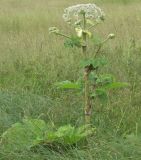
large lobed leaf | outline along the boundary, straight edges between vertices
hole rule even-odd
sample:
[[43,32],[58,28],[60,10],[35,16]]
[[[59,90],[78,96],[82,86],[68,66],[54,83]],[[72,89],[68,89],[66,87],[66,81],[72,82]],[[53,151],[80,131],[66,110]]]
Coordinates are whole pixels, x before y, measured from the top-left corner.
[[1,140],[1,145],[3,149],[9,151],[14,150],[18,150],[29,149],[32,145],[33,147],[34,142],[37,139],[43,139],[43,134],[46,129],[46,125],[44,121],[43,120],[33,119],[24,119],[22,123],[16,123],[11,126],[7,131],[3,133]]
[[70,39],[65,40],[64,45],[66,47],[71,47],[69,48],[78,47],[78,48],[82,47],[82,43],[80,38],[76,36],[73,36],[69,38]]
[[13,125],[6,131],[2,134],[0,144],[0,149],[5,150],[3,151],[10,152],[15,151],[17,152],[30,149],[33,147],[40,145],[49,145],[51,144],[52,146],[57,144],[59,145],[60,144],[64,146],[67,145],[71,145],[75,144],[80,141],[84,139],[88,136],[94,133],[95,129],[91,127],[87,126],[82,126],[77,128],[70,125],[71,124],[63,126],[62,126],[56,130],[54,130],[54,128],[47,127],[49,126],[42,120],[36,119],[25,119],[21,122],[23,123],[16,123]]
[[89,59],[81,61],[81,65],[80,63],[81,67],[85,68],[83,67],[91,66],[95,69],[96,69],[107,64],[107,61],[104,57],[102,58]]
[[110,89],[117,89],[124,88],[129,86],[129,84],[124,82],[111,82],[113,83],[106,84],[103,88],[107,89],[105,90]]
[[81,89],[81,84],[77,82],[72,82],[67,80],[65,81],[55,83],[55,86],[59,89]]

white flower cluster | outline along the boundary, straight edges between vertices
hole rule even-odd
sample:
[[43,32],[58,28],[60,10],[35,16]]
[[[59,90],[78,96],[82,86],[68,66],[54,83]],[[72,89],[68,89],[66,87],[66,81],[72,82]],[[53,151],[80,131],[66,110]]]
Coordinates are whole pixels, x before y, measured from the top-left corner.
[[84,13],[86,18],[88,19],[92,19],[96,20],[103,19],[104,15],[104,12],[98,7],[94,4],[80,4],[72,6],[71,6],[67,8],[64,10],[63,19],[67,22],[71,22],[73,19],[75,22],[80,20],[81,18],[82,20],[82,13]]

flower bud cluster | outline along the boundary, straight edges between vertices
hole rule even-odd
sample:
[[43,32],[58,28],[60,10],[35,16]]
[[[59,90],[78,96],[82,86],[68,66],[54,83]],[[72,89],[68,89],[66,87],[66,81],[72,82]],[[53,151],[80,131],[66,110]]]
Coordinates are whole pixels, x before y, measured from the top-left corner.
[[50,27],[49,29],[49,33],[57,33],[55,34],[59,33],[59,29],[56,27]]
[[115,38],[115,34],[112,33],[108,35],[108,39],[114,39]]

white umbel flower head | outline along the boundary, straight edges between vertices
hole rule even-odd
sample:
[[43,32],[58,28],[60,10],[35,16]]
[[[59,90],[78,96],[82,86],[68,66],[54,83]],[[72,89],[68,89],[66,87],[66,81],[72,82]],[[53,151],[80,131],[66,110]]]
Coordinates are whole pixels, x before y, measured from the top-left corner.
[[72,6],[69,7],[64,10],[63,19],[67,22],[71,23],[73,20],[75,24],[76,21],[78,21],[82,19],[82,13],[84,13],[86,18],[89,19],[91,19],[96,20],[96,21],[101,19],[102,21],[105,15],[103,11],[98,7],[94,4],[90,4],[90,3],[88,4],[80,4]]

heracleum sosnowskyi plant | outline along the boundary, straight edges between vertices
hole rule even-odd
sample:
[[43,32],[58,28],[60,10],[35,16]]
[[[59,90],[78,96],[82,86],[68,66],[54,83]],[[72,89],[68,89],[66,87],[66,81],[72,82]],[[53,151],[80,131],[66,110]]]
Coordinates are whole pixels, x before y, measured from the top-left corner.
[[[57,35],[62,36],[67,39],[64,44],[67,46],[73,47],[77,47],[82,49],[83,57],[82,66],[84,71],[83,72],[83,81],[81,84],[78,82],[74,83],[69,81],[66,81],[58,83],[57,84],[58,87],[64,89],[83,89],[84,93],[84,105],[85,123],[90,125],[91,121],[92,109],[92,100],[97,96],[102,97],[106,95],[106,90],[109,89],[124,87],[127,84],[118,82],[114,82],[114,78],[110,75],[106,75],[102,76],[97,75],[97,70],[106,63],[104,59],[98,58],[97,57],[100,50],[104,43],[106,43],[109,39],[113,39],[115,36],[113,33],[109,34],[106,38],[99,43],[98,48],[95,52],[94,55],[95,59],[91,59],[89,58],[89,54],[87,50],[88,46],[88,40],[92,40],[92,37],[96,36],[92,34],[90,30],[94,28],[104,20],[105,15],[103,11],[98,7],[94,4],[80,4],[72,6],[71,6],[65,9],[64,12],[63,17],[64,21],[68,23],[72,28],[73,26],[76,36],[72,36],[72,35],[69,36],[63,33],[56,27],[51,27],[49,28],[49,32]],[[90,78],[90,77],[93,77],[92,84]]]

